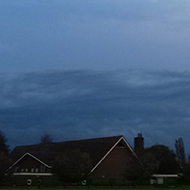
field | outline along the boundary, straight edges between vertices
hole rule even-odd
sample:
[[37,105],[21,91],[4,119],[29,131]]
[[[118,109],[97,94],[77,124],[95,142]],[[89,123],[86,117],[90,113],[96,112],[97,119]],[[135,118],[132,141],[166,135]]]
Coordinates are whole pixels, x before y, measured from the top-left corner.
[[[112,187],[108,188],[109,187],[105,188],[85,188],[88,190],[160,190],[158,189],[163,190],[190,190],[190,187],[181,187],[173,188],[175,187],[160,188],[148,188],[150,187],[146,188],[110,188]],[[84,190],[84,188],[75,188],[77,189],[73,188],[63,188],[57,189],[59,188],[52,189],[46,188],[48,189],[39,189],[42,190]],[[27,188],[25,189],[16,189],[19,190],[28,190]],[[3,189],[6,190],[8,189]]]
[[[40,190],[134,190],[132,189],[137,190],[160,190],[158,189],[163,190],[190,190],[190,186],[183,186],[185,187],[180,186],[178,187],[169,187],[165,188],[161,187],[157,188],[151,187],[129,188],[131,187],[121,187],[117,188],[113,187],[114,188],[108,187],[94,187],[86,188],[88,187],[83,188],[77,187],[73,188],[75,187],[67,188],[40,188]],[[36,190],[39,188],[32,187],[30,188],[15,188],[15,190]],[[0,188],[2,190],[11,190],[11,188]]]

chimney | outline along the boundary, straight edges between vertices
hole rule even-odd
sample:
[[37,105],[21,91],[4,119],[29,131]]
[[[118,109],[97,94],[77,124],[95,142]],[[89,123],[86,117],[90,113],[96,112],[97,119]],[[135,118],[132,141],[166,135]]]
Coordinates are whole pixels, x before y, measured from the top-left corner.
[[134,150],[136,154],[138,154],[142,153],[142,152],[144,149],[144,138],[143,138],[141,133],[138,133],[138,136],[134,138]]

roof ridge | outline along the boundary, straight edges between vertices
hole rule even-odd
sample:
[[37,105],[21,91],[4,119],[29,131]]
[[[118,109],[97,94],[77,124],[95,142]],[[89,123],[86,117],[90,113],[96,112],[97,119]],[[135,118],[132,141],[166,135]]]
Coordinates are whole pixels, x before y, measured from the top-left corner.
[[58,143],[71,142],[75,142],[84,141],[90,140],[94,140],[98,139],[96,140],[103,139],[116,138],[116,137],[119,138],[123,137],[123,135],[117,135],[119,136],[114,136],[102,137],[98,137],[85,139],[71,140],[66,141],[54,142],[52,143]]
[[[107,139],[114,138],[120,138],[125,136],[122,135],[117,135],[115,136],[101,137],[90,138],[86,139],[70,140],[57,142],[52,142],[48,144],[56,144],[75,142],[79,142],[93,140]],[[42,146],[46,144],[40,143],[37,144],[25,145],[16,146],[13,150],[17,148],[24,147],[22,148],[26,147],[29,147],[42,145]]]

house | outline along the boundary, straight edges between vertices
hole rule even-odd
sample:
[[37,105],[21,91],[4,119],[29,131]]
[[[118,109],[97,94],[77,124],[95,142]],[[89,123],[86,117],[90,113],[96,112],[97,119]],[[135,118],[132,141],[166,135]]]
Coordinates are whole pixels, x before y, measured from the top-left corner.
[[54,161],[57,156],[65,151],[78,149],[89,154],[92,163],[92,167],[90,173],[90,177],[91,183],[96,184],[107,184],[111,183],[115,184],[119,184],[123,183],[123,175],[125,172],[127,161],[132,157],[136,155],[132,148],[123,136],[113,136],[115,137],[110,137],[87,139],[83,140],[60,142],[50,143],[44,144],[40,144],[25,146],[21,146],[15,147],[11,153],[11,157],[13,161],[13,163],[8,170],[12,174],[13,178],[13,182],[16,186],[17,184],[22,185],[36,185],[40,180],[43,185],[57,184],[58,182],[55,176],[51,173],[51,169]]

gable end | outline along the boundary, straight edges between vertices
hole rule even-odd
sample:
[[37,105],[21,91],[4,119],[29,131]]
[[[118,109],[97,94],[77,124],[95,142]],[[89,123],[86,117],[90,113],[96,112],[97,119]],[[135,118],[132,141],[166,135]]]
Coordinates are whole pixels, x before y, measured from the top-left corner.
[[137,157],[135,153],[128,143],[123,136],[110,148],[110,149],[102,158],[94,167],[90,172],[91,173],[101,164],[110,153],[114,148],[122,142],[124,142],[124,146],[128,147],[129,149],[135,157]]
[[31,153],[27,152],[22,156],[15,162],[14,162],[12,166],[10,166],[8,170],[12,169],[17,163],[21,161],[24,157],[29,156],[31,157],[40,163],[48,168],[50,168],[52,167],[48,165],[33,155]]

